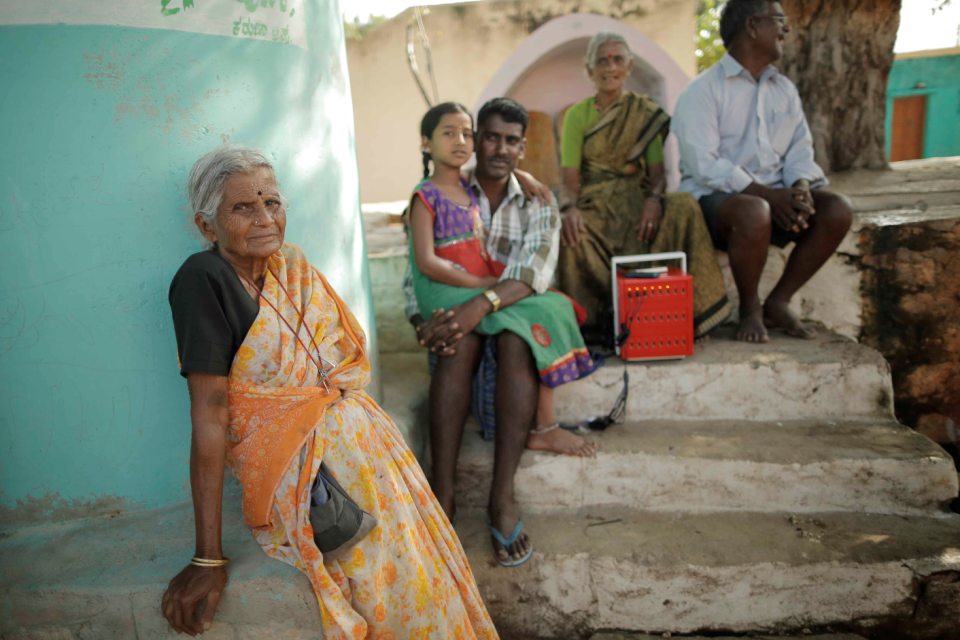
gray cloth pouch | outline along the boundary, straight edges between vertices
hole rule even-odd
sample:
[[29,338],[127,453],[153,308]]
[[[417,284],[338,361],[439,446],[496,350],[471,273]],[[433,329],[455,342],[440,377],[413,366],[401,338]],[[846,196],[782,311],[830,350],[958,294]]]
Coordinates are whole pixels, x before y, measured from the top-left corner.
[[310,521],[314,531],[314,539],[317,546],[327,559],[335,559],[365,537],[377,524],[377,520],[359,507],[339,484],[324,463],[322,462],[311,491]]

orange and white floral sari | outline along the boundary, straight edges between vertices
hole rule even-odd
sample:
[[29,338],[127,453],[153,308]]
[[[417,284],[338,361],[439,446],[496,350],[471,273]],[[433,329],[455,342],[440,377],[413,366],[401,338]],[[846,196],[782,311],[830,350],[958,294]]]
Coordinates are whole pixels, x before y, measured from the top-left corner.
[[[363,390],[371,375],[363,333],[354,317],[321,275],[295,246],[287,245],[270,258],[258,316],[237,353],[230,372],[230,425],[228,462],[243,485],[243,512],[257,540],[267,554],[295,566],[308,576],[319,602],[325,639],[497,638],[462,547],[431,491],[423,473],[393,422]],[[313,540],[309,516],[310,489],[322,459],[358,505],[376,518],[379,525],[339,560],[325,563]],[[325,388],[307,348],[316,359],[312,336],[328,369],[329,389]]]

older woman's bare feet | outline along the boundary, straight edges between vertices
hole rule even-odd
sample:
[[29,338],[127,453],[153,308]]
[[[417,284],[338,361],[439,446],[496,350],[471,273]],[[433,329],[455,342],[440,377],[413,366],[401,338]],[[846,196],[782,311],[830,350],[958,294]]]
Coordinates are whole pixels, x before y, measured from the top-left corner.
[[526,442],[526,449],[547,451],[562,455],[581,457],[592,457],[596,455],[597,448],[596,444],[561,427],[555,423],[554,424],[535,428],[529,432]]
[[764,322],[763,307],[758,303],[749,307],[740,309],[740,320],[737,335],[737,340],[756,343],[764,343],[768,342],[769,338]]
[[816,337],[817,333],[813,328],[806,324],[794,313],[790,310],[788,302],[768,298],[763,306],[763,320],[767,327],[782,329],[789,336],[805,339],[812,339]]

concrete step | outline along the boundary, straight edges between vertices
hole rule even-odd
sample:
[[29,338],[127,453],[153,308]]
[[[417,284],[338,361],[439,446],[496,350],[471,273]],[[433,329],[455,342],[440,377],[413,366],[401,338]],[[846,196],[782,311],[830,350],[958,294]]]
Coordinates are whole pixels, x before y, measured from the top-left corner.
[[[877,352],[838,335],[825,332],[814,340],[800,340],[773,333],[770,343],[759,345],[734,341],[732,327],[723,327],[703,345],[698,345],[692,357],[682,360],[627,364],[630,386],[625,419],[633,421],[702,419],[717,420],[779,421],[801,417],[815,419],[871,419],[892,417],[892,391],[888,364]],[[607,415],[621,392],[624,362],[610,357],[603,366],[586,378],[558,387],[555,396],[557,414],[562,421],[576,422],[591,416]],[[380,353],[383,381],[414,379],[423,382],[421,396],[427,395],[427,352],[422,349],[411,353]]]
[[[160,599],[169,581],[188,563],[194,548],[193,518],[190,504],[166,509],[9,530],[0,535],[0,594],[0,637],[7,639],[55,640],[77,638],[129,640],[135,638],[164,640],[182,637],[171,631],[160,611]],[[319,607],[306,577],[294,568],[266,557],[241,519],[239,494],[224,499],[223,524],[224,553],[231,558],[228,587],[222,598],[212,628],[202,636],[206,640],[259,640],[265,638],[284,640],[317,640],[321,638]]]
[[[916,517],[858,514],[725,513],[702,515],[644,512],[613,508],[593,508],[562,514],[525,514],[524,521],[536,551],[530,563],[507,570],[495,565],[483,512],[458,512],[458,530],[486,602],[503,637],[580,638],[602,630],[632,630],[658,633],[785,631],[865,619],[908,619],[924,605],[918,602],[931,575],[960,571],[960,516]],[[955,631],[956,604],[951,611],[940,612]]]
[[[603,505],[619,505],[652,511],[712,512],[716,511],[799,512],[850,511],[895,514],[926,514],[945,508],[958,495],[958,478],[950,455],[927,438],[891,420],[868,422],[808,420],[775,423],[735,421],[657,421],[621,424],[588,436],[600,445],[596,458],[577,458],[526,450],[516,476],[517,496],[525,511],[558,512]],[[493,444],[469,432],[464,439],[458,469],[458,505],[485,507],[492,474]]]
[[[859,514],[727,513],[700,515],[646,512],[598,506],[555,515],[526,513],[524,519],[536,550],[533,560],[519,569],[501,569],[493,561],[483,512],[461,508],[457,528],[486,602],[504,639],[552,638],[572,640],[610,629],[679,633],[698,631],[786,631],[869,618],[904,620],[931,607],[917,598],[938,596],[948,604],[933,611],[951,626],[957,618],[960,595],[943,590],[960,588],[955,572],[960,571],[960,516],[907,517]],[[159,612],[159,601],[167,583],[185,564],[193,549],[192,511],[188,504],[172,508],[3,531],[0,535],[0,637],[11,640],[176,638]],[[318,608],[307,579],[295,569],[265,556],[243,525],[237,495],[224,500],[224,551],[231,559],[229,581],[212,628],[202,637],[217,640],[321,640]],[[956,637],[945,633],[923,637]]]
[[426,351],[422,350],[418,353],[381,354],[381,374],[384,381],[382,407],[395,423],[403,435],[407,444],[421,463],[426,459],[429,414],[426,401],[430,382]]
[[[402,225],[388,222],[384,222],[372,229],[368,228],[365,235],[368,255],[381,257],[397,255],[405,257],[407,253],[406,237]],[[402,281],[395,283],[398,287],[402,285]],[[369,224],[365,219],[365,225]]]
[[406,236],[402,225],[401,214],[407,204],[404,200],[394,202],[366,203],[361,204],[363,224],[366,241],[367,256],[400,255],[405,255],[406,249]]
[[[407,264],[406,244],[399,244],[389,248],[378,245],[379,255],[369,259],[371,283],[371,296],[374,302],[379,349],[382,357],[388,354],[401,353],[424,353],[416,340],[415,332],[407,320],[404,311],[405,301],[402,288],[402,284]],[[372,245],[373,241],[368,238],[368,244]]]
[[[625,412],[627,420],[696,419],[779,420],[797,418],[837,418],[886,417],[892,415],[892,390],[888,365],[880,354],[849,339],[824,331],[814,340],[799,340],[774,332],[769,343],[760,345],[735,341],[733,327],[726,326],[717,330],[705,344],[698,345],[693,356],[683,360],[641,363],[631,363],[628,367],[630,390]],[[599,369],[588,377],[560,387],[556,393],[556,410],[561,420],[574,422],[589,416],[601,416],[609,412],[622,388],[623,362],[612,357]]]

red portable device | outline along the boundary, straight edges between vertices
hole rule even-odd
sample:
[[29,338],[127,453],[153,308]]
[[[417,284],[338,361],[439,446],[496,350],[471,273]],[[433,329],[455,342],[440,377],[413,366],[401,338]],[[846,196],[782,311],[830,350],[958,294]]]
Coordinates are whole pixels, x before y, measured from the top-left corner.
[[[611,266],[614,320],[614,333],[619,357],[626,361],[651,360],[683,358],[692,355],[694,350],[693,319],[693,278],[686,271],[686,256],[684,252],[661,253],[614,257]],[[680,267],[637,267],[646,263],[679,260]]]

